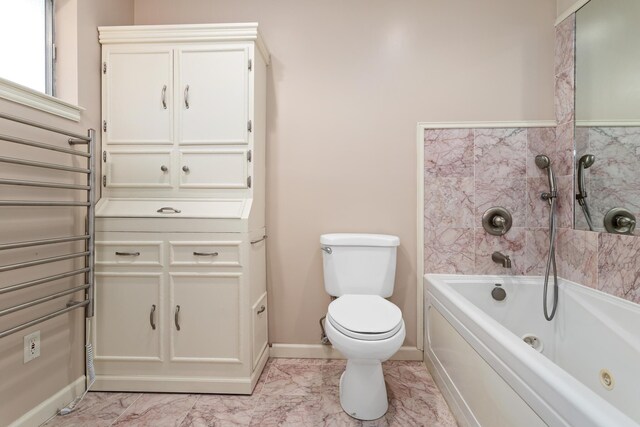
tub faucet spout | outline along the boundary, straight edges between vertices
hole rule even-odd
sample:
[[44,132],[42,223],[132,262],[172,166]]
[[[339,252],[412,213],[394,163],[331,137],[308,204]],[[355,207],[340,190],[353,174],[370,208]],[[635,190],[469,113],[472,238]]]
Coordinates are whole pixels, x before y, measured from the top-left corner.
[[494,251],[491,257],[493,262],[500,264],[505,268],[511,268],[511,261],[509,256],[496,251],[495,253]]

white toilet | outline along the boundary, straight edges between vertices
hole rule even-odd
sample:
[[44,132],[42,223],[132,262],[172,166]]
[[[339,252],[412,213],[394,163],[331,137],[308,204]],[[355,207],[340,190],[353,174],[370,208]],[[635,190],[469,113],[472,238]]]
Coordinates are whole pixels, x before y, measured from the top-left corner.
[[343,410],[353,417],[362,420],[378,419],[388,411],[388,401],[381,363],[397,352],[403,343],[406,333],[401,311],[398,307],[384,298],[391,296],[394,288],[396,264],[396,254],[399,238],[395,236],[368,234],[326,234],[321,236],[320,241],[323,252],[324,280],[326,291],[337,299],[330,303],[325,323],[326,334],[333,346],[348,359],[346,369],[340,380],[340,400]]

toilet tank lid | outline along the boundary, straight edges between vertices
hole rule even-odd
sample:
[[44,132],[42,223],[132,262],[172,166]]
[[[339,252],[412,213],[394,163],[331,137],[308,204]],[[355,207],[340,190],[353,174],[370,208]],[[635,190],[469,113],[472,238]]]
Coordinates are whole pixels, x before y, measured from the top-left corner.
[[333,246],[369,246],[392,247],[399,246],[400,242],[399,237],[391,235],[375,234],[338,233],[331,234],[323,234],[320,238],[320,242],[322,245]]

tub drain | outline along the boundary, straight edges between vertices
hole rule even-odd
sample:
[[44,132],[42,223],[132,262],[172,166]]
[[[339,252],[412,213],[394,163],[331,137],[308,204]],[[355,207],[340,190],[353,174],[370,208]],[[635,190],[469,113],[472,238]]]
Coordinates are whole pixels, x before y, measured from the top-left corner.
[[527,344],[537,351],[542,353],[543,348],[543,344],[541,340],[535,335],[531,334],[526,334],[522,336],[522,340]]

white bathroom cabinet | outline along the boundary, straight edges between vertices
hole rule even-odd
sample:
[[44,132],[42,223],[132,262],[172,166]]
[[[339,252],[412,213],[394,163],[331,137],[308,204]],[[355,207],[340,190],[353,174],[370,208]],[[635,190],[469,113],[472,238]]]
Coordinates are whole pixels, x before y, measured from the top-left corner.
[[102,198],[96,209],[96,310],[92,328],[97,378],[94,390],[226,393],[251,393],[268,358],[268,300],[266,291],[265,166],[266,67],[270,58],[254,24],[219,24],[213,25],[100,27],[100,40],[103,46]]

